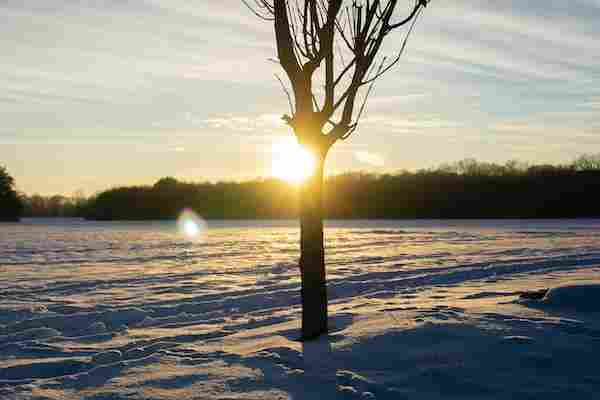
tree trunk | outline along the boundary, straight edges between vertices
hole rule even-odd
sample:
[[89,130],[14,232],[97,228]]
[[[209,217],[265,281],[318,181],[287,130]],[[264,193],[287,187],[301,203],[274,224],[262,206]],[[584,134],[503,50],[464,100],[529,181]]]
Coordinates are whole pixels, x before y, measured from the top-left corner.
[[326,280],[324,253],[323,210],[322,190],[323,184],[323,176],[325,155],[316,155],[314,173],[302,184],[300,198],[301,250],[300,264],[301,274],[302,322],[302,340],[308,340],[313,339],[327,332],[327,303]]

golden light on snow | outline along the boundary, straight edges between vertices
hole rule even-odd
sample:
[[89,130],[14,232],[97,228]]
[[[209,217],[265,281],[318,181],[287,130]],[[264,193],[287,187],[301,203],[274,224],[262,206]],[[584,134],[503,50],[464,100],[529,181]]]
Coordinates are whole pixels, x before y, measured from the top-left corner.
[[299,183],[303,181],[313,173],[315,166],[315,158],[313,154],[301,146],[293,139],[282,141],[273,144],[272,151],[272,175],[280,179],[293,183]]
[[189,241],[199,241],[203,239],[206,233],[207,225],[205,221],[193,211],[190,209],[185,209],[178,218],[177,223],[179,233]]

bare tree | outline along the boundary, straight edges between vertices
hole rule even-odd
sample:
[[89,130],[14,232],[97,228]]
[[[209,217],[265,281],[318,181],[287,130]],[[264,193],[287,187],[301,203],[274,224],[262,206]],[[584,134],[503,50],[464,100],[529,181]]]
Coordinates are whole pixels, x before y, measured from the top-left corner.
[[[408,38],[419,16],[429,0],[242,0],[258,17],[273,23],[279,63],[287,75],[289,87],[278,77],[287,96],[291,111],[282,117],[297,136],[298,143],[314,155],[316,165],[312,175],[303,182],[301,189],[301,254],[300,263],[302,286],[302,335],[305,340],[314,338],[327,331],[327,302],[324,247],[322,196],[323,175],[325,159],[332,145],[338,141],[347,139],[356,130],[375,81],[398,63],[405,49]],[[404,33],[393,56],[380,56],[386,37],[397,30]]]

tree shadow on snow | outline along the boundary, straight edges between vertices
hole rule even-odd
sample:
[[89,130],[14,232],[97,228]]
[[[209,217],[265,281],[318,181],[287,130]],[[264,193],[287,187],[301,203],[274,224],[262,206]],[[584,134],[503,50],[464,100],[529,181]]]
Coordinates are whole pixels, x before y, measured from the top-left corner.
[[259,380],[252,380],[242,379],[233,384],[230,383],[230,387],[237,391],[243,391],[273,389],[284,391],[292,398],[336,399],[347,398],[339,389],[339,379],[336,360],[332,345],[342,337],[338,334],[350,325],[354,317],[350,314],[338,314],[329,318],[329,333],[311,341],[300,341],[301,332],[298,328],[278,333],[292,341],[300,343],[300,351],[290,347],[275,347],[260,351],[251,356],[228,360],[230,362],[236,362],[249,367],[260,369],[263,377]]

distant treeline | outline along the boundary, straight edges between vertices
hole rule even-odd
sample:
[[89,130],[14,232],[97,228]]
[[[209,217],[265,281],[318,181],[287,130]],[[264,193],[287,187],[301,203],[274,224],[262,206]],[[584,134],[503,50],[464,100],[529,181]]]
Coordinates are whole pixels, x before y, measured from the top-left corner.
[[22,196],[23,212],[23,216],[28,217],[43,217],[47,218],[64,217],[85,217],[87,209],[87,201],[82,194],[78,194],[71,197],[59,195],[49,196],[34,195],[30,196]]
[[[566,166],[540,165],[530,166],[517,162],[498,164],[466,160],[432,169],[394,174],[347,173],[326,178],[324,201],[327,218],[533,218],[600,217],[600,157],[585,156]],[[216,219],[295,218],[298,214],[298,190],[296,186],[274,179],[257,180],[245,182],[185,183],[172,178],[163,178],[152,186],[121,187],[105,191],[91,198],[77,210],[87,218],[102,220],[174,219],[184,208],[191,208],[205,218]]]

